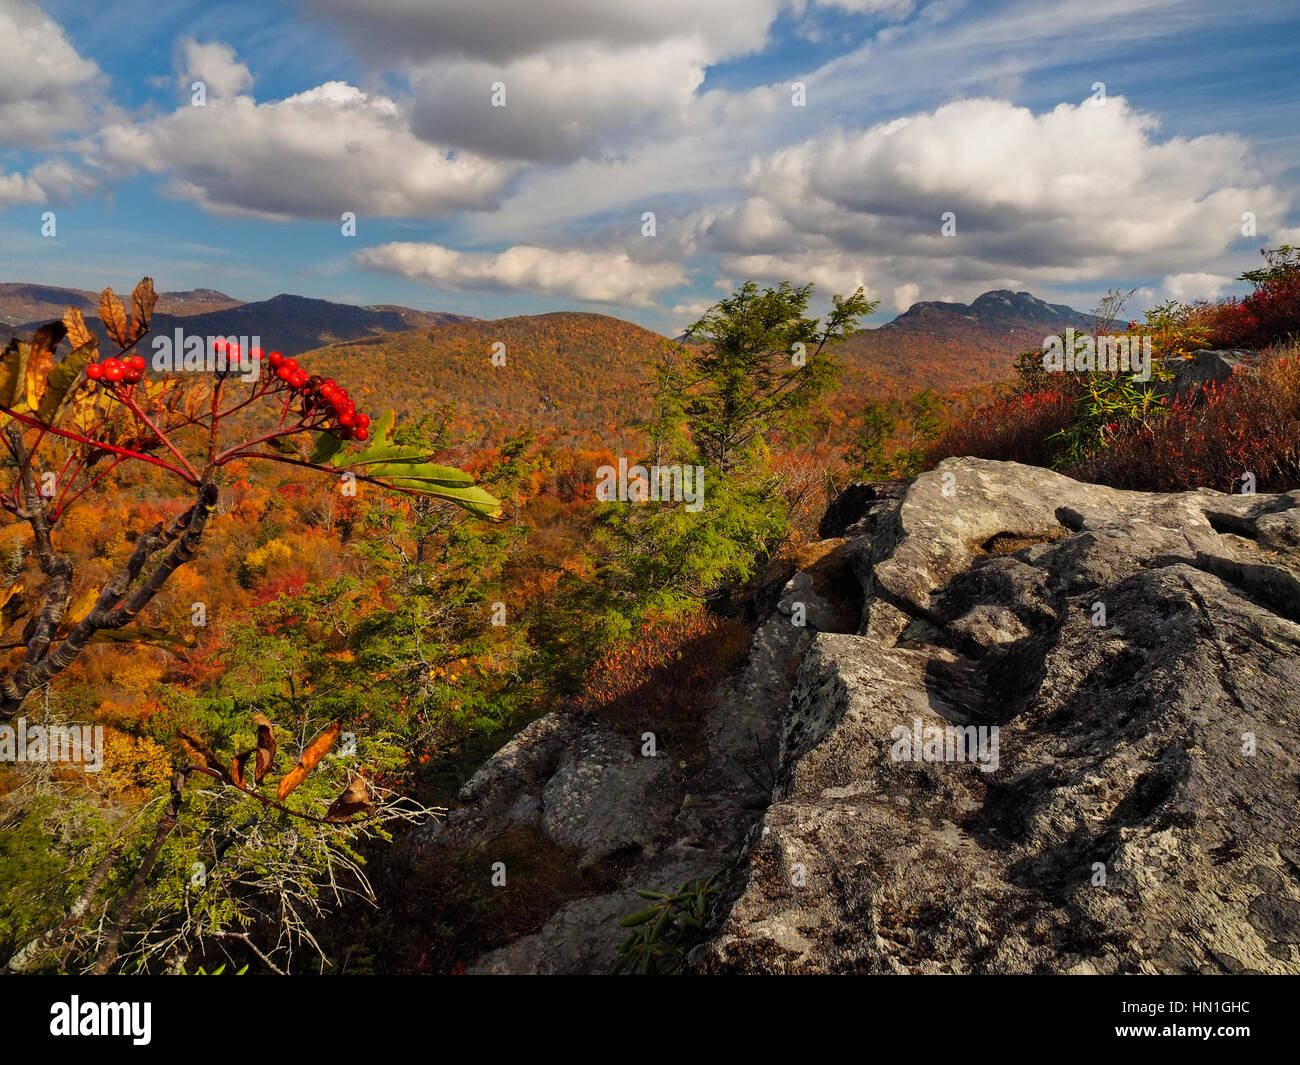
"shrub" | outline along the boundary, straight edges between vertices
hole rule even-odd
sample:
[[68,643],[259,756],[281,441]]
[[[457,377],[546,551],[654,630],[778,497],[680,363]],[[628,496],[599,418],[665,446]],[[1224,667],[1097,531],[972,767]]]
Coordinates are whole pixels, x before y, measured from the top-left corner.
[[680,614],[650,616],[632,637],[604,653],[588,673],[577,703],[579,710],[639,735],[646,728],[652,729],[661,743],[686,755],[703,753],[697,749],[704,717],[712,704],[717,685],[744,653],[749,630],[742,620],[715,616],[701,606]]
[[927,458],[930,466],[946,457],[967,456],[1044,466],[1051,465],[1057,447],[1047,439],[1070,425],[1073,397],[1062,391],[1041,392],[1027,392],[1001,398],[947,430],[930,450]]
[[1121,429],[1110,446],[1069,471],[1075,477],[1116,487],[1154,491],[1175,491],[1206,487],[1228,492],[1240,490],[1242,473],[1253,473],[1260,491],[1285,491],[1300,487],[1300,344],[1293,343],[1262,357],[1253,370],[1237,372],[1225,385],[1207,385],[1193,395],[1180,397],[1171,404],[1166,417],[1144,427],[1135,423]]

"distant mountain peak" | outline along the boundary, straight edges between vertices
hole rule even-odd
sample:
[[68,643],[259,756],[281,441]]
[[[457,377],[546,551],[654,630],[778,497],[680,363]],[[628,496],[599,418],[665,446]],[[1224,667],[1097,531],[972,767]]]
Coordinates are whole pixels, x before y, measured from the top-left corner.
[[973,320],[987,325],[996,325],[1000,323],[1058,325],[1078,324],[1080,320],[1088,320],[1088,316],[1064,304],[1050,304],[1028,292],[1000,289],[982,293],[969,304],[937,301],[924,301],[916,303],[882,328],[932,327],[939,320],[955,321],[959,319]]

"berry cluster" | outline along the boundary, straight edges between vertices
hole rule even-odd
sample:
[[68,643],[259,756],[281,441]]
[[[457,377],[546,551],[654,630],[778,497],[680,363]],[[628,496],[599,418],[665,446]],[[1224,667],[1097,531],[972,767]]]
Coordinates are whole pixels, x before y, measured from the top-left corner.
[[[304,415],[317,411],[337,423],[337,434],[344,440],[366,441],[371,420],[368,415],[358,412],[346,389],[338,386],[332,378],[322,378],[318,375],[309,375],[294,358],[288,358],[273,350],[267,358],[273,374],[303,396],[302,407]],[[260,350],[253,350],[254,358],[260,358]]]
[[[347,390],[337,385],[333,379],[308,374],[294,358],[287,358],[277,351],[272,351],[262,367],[302,397],[301,411],[304,417],[313,415],[335,423],[327,428],[344,440],[366,441],[369,434],[370,416],[358,411]],[[121,385],[133,385],[141,381],[147,364],[143,357],[137,355],[122,359],[111,357],[86,366],[86,378],[111,389]],[[227,364],[235,364],[240,358],[240,348],[219,338],[213,345],[215,352],[225,355]],[[263,363],[263,350],[256,346],[248,353],[255,362]]]
[[107,358],[101,362],[88,365],[85,370],[87,378],[93,381],[98,381],[111,388],[119,384],[135,384],[141,380],[147,364],[144,358],[139,355],[120,360],[114,357]]

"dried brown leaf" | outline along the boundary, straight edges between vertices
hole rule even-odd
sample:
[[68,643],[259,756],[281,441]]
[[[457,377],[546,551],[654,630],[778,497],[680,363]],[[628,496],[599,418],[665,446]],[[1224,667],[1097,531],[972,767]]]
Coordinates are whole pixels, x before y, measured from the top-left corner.
[[277,801],[281,801],[299,785],[330,749],[338,737],[341,727],[341,721],[336,719],[320,733],[304,751],[297,764],[280,781],[277,792]]
[[115,295],[111,287],[107,287],[101,294],[99,305],[99,316],[110,337],[122,348],[128,347],[128,321],[122,301]]
[[132,293],[132,312],[127,342],[132,344],[147,332],[158,297],[151,277],[146,277],[141,280]]
[[364,777],[358,773],[353,777],[344,791],[330,806],[324,818],[329,821],[336,821],[348,819],[355,813],[368,811],[374,808],[370,800],[368,787]]
[[78,308],[68,307],[64,312],[63,323],[68,337],[74,350],[96,339],[86,325],[82,313]]
[[263,715],[259,713],[252,718],[258,729],[258,737],[256,750],[255,783],[259,786],[270,769],[275,756],[277,747],[272,728],[271,722]]

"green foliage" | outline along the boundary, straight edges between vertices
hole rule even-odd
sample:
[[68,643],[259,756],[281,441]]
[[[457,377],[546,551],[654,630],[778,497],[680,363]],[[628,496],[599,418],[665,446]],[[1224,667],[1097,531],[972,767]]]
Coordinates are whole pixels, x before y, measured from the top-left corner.
[[681,973],[686,953],[704,939],[704,928],[722,882],[726,880],[729,871],[723,870],[702,881],[685,882],[672,894],[638,888],[636,894],[654,905],[619,920],[619,926],[633,929],[628,939],[618,947],[612,974],[627,973],[642,975],[672,975]]
[[1257,289],[1269,282],[1282,280],[1300,270],[1300,248],[1285,243],[1274,249],[1262,249],[1261,253],[1266,259],[1266,267],[1244,272],[1237,279],[1250,281]]
[[862,288],[849,297],[834,295],[832,309],[824,323],[805,314],[813,286],[792,287],[788,282],[761,291],[749,281],[733,295],[718,302],[687,331],[688,340],[700,346],[689,351],[660,401],[661,411],[668,403],[678,404],[703,463],[725,475],[752,462],[771,433],[778,428],[791,439],[804,424],[810,407],[833,388],[840,369],[827,350],[856,332],[858,319],[873,312],[878,304],[867,300]]

